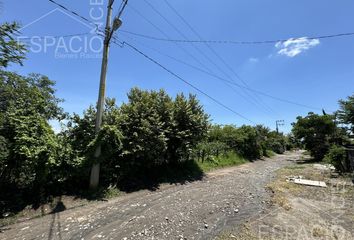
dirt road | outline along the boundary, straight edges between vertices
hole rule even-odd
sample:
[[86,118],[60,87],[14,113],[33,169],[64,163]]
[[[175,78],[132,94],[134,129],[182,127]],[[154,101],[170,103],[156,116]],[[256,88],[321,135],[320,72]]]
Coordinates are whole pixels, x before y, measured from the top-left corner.
[[274,178],[274,171],[289,164],[300,157],[300,153],[290,153],[277,156],[272,159],[261,160],[241,166],[218,170],[210,173],[203,180],[181,185],[164,186],[158,191],[142,191],[130,194],[105,202],[95,203],[82,207],[50,215],[9,226],[7,230],[0,234],[0,239],[61,239],[149,239],[212,239],[229,227],[234,227],[240,225],[252,217],[257,217],[267,206],[271,194],[263,187]]

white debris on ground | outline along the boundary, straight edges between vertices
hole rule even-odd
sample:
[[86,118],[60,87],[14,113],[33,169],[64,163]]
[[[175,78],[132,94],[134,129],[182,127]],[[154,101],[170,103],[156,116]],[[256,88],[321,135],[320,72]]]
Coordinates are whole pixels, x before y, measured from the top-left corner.
[[313,167],[316,169],[326,171],[334,171],[335,169],[335,167],[331,164],[313,164]]
[[318,181],[305,179],[304,180],[302,176],[298,176],[294,177],[287,177],[286,181],[288,182],[292,182],[296,184],[306,185],[308,186],[323,187],[327,187],[326,183],[322,181]]

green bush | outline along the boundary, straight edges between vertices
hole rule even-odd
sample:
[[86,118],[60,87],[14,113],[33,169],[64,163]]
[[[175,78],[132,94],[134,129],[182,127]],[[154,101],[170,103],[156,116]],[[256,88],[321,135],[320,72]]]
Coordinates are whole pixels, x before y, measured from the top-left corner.
[[51,119],[61,119],[64,115],[62,109],[57,105],[61,100],[55,97],[54,83],[44,76],[34,74],[27,77],[18,75],[19,74],[4,71],[0,71],[0,106],[1,110],[0,115],[0,124],[1,148],[5,148],[0,158],[2,168],[0,171],[0,183],[4,186],[12,186],[19,189],[24,188],[40,190],[45,187],[52,177],[51,170],[51,166],[56,164],[57,160],[55,156],[58,146],[57,139],[48,122]]
[[57,168],[61,160],[57,154],[60,148],[57,137],[49,124],[49,120],[53,119],[60,120],[65,116],[62,109],[57,105],[61,100],[55,97],[54,82],[49,80],[46,76],[33,74],[28,76],[22,76],[15,73],[0,71],[0,152],[0,188],[4,191],[0,196],[0,202],[5,203],[0,205],[0,213],[4,211],[5,207],[10,208],[22,206],[28,201],[32,202],[30,203],[43,201],[50,185],[58,185],[58,175]]
[[333,165],[339,172],[345,172],[347,169],[346,164],[347,166],[347,156],[345,148],[341,146],[333,145],[329,150],[329,151],[325,156],[324,160],[329,163]]
[[276,153],[279,154],[281,154],[285,152],[285,150],[284,145],[280,142],[278,141],[274,141],[270,143],[270,150],[271,150]]
[[345,124],[345,128],[349,133],[350,135],[350,131],[353,135],[354,131],[354,92],[351,96],[347,96],[349,97],[345,100],[340,100],[339,103],[340,108],[336,113],[337,116],[340,123]]
[[211,143],[215,142],[219,142],[223,144],[220,150],[225,151],[233,151],[241,155],[246,158],[251,159],[255,159],[259,158],[263,156],[267,156],[267,151],[272,151],[280,154],[284,153],[287,139],[283,134],[272,131],[268,128],[261,125],[258,125],[254,127],[245,125],[240,127],[229,125],[223,126],[215,125],[210,127],[207,142]]
[[[73,115],[67,125],[67,130],[60,134],[63,140],[62,144],[69,143],[66,149],[66,156],[60,156],[64,159],[67,159],[65,167],[70,169],[70,181],[75,183],[77,186],[86,187],[89,176],[89,172],[91,165],[95,162],[101,163],[101,180],[107,185],[114,183],[119,179],[119,171],[122,164],[121,157],[123,145],[123,135],[120,129],[120,115],[114,99],[106,99],[104,115],[104,122],[98,135],[95,134],[95,123],[96,111],[92,105],[84,111],[83,116],[77,114]],[[99,159],[95,159],[94,156],[96,149],[100,144],[101,150],[101,155]]]
[[334,122],[334,117],[331,115],[325,115],[321,116],[313,113],[309,113],[306,117],[297,117],[297,122],[293,123],[293,127],[292,131],[294,135],[298,140],[302,141],[304,145],[306,150],[310,151],[312,157],[317,161],[321,161],[328,151],[333,140],[336,130],[336,126]]
[[244,125],[237,129],[237,137],[236,152],[240,154],[240,155],[249,159],[256,159],[261,157],[262,155],[262,147],[259,140],[258,139],[258,134],[255,128],[248,126]]
[[207,133],[208,121],[208,117],[194,95],[190,95],[187,99],[183,94],[179,95],[173,100],[162,90],[158,92],[154,91],[144,91],[134,88],[128,95],[129,102],[122,105],[120,113],[122,114],[121,130],[124,136],[123,147],[123,156],[132,166],[139,167],[150,168],[160,164],[186,161],[190,159],[194,149]]

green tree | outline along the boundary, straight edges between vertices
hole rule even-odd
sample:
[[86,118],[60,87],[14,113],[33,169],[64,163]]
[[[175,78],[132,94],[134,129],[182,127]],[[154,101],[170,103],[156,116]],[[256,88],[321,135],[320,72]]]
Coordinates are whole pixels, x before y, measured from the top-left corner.
[[340,108],[337,112],[338,119],[339,119],[341,123],[348,125],[349,130],[353,133],[354,133],[354,93],[351,97],[350,95],[346,100],[340,100],[339,103]]
[[347,166],[347,154],[345,148],[341,146],[333,145],[332,145],[328,152],[325,156],[325,161],[333,165],[338,171],[343,172],[344,172],[350,168],[348,167]]
[[20,109],[10,108],[8,112],[5,115],[4,123],[1,128],[1,135],[6,136],[6,141],[9,147],[9,153],[5,161],[3,172],[1,179],[10,184],[14,184],[19,187],[24,188],[37,188],[42,187],[47,180],[51,164],[55,164],[55,155],[57,144],[55,134],[46,120],[33,109]]
[[267,149],[274,151],[275,153],[282,154],[286,149],[286,137],[281,133],[279,133],[275,131],[271,131],[270,133],[269,131],[267,142]]
[[18,188],[24,188],[40,190],[47,181],[50,174],[50,169],[53,164],[57,164],[55,156],[57,147],[56,137],[48,122],[49,119],[62,119],[64,115],[63,111],[58,105],[61,100],[55,97],[54,82],[49,80],[47,77],[40,75],[21,76],[15,73],[0,71],[0,130],[1,148],[5,148],[4,152],[1,156],[0,183],[4,186],[12,186]]
[[[48,77],[38,74],[32,74],[28,76],[22,76],[12,72],[4,71],[0,70],[0,119],[2,114],[6,113],[10,107],[23,110],[25,115],[27,115],[33,111],[37,112],[40,116],[47,120],[54,119],[61,120],[65,118],[64,110],[58,104],[63,101],[56,97],[54,88],[55,82],[50,80]],[[27,109],[29,113],[25,113]]]
[[297,116],[297,122],[292,124],[293,126],[292,132],[296,138],[303,142],[305,149],[309,150],[312,156],[317,160],[321,161],[327,152],[328,152],[330,145],[333,141],[336,130],[336,126],[334,122],[334,117],[331,115],[325,115],[321,116],[310,112],[306,117]]
[[[92,106],[85,110],[82,116],[75,114],[71,117],[67,125],[67,131],[60,133],[63,145],[67,147],[58,152],[61,153],[66,153],[61,158],[66,159],[64,167],[71,169],[72,177],[71,181],[80,183],[81,185],[87,181],[90,167],[94,161],[101,163],[102,167],[101,172],[101,178],[104,183],[113,183],[119,178],[120,158],[122,147],[123,136],[120,129],[120,117],[119,110],[115,103],[115,99],[111,99],[107,98],[105,102],[105,109],[103,119],[103,124],[98,135],[95,134],[95,129],[96,109]],[[100,159],[93,159],[94,152],[99,144],[101,146],[102,152]],[[65,143],[69,143],[68,147]]]
[[210,127],[212,128],[209,131],[209,142],[218,141],[222,143],[228,151],[232,151],[237,153],[241,155],[246,158],[255,159],[261,157],[266,149],[267,145],[264,141],[267,139],[268,129],[261,126],[253,127],[244,125],[238,128],[233,125],[226,125],[222,127],[218,125]]
[[[124,152],[123,152],[126,163],[138,167],[144,167],[149,168],[164,163],[167,149],[167,135],[170,130],[171,120],[168,121],[171,109],[167,110],[167,115],[165,115],[166,108],[171,100],[164,91],[157,92],[155,91],[144,91],[134,87],[127,96],[129,101],[121,106],[121,112],[122,116],[121,127],[124,137]],[[162,121],[166,118],[168,122]]]
[[237,149],[238,143],[238,137],[239,135],[236,126],[232,125],[226,125],[222,127],[219,125],[215,125],[210,128],[209,133],[209,141],[219,141],[223,143],[227,146],[227,150],[230,151],[234,151]]
[[21,64],[22,66],[22,62],[25,58],[26,49],[25,46],[15,39],[16,34],[18,34],[19,26],[16,22],[12,22],[14,23],[5,23],[0,25],[0,68],[6,68],[10,62]]
[[237,152],[241,155],[247,158],[253,159],[260,158],[262,155],[262,150],[261,143],[260,143],[256,129],[250,126],[248,126],[244,125],[237,129],[238,133],[237,145],[236,152]]
[[269,128],[262,125],[257,125],[256,124],[255,129],[257,132],[258,137],[258,141],[260,144],[262,151],[262,155],[267,155],[267,150],[271,149],[270,148],[270,145],[272,141],[271,142],[270,135],[270,130]]
[[174,102],[172,111],[173,121],[173,127],[169,139],[168,150],[170,157],[172,161],[182,161],[189,160],[193,150],[201,140],[203,140],[206,136],[209,125],[208,121],[209,117],[204,111],[202,106],[197,99],[195,95],[189,95],[189,98],[187,98],[182,94],[178,94]]

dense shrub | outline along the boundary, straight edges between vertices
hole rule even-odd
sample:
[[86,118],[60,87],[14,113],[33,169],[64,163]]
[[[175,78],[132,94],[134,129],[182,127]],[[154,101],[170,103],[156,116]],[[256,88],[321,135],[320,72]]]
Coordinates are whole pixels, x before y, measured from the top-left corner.
[[339,103],[340,108],[336,113],[337,117],[338,115],[339,122],[346,125],[346,129],[350,131],[352,135],[353,133],[354,135],[354,93],[345,100],[340,100]]
[[169,136],[168,149],[168,154],[170,161],[182,162],[187,160],[191,160],[191,155],[198,143],[206,137],[209,125],[209,116],[204,111],[202,106],[197,99],[195,95],[191,95],[187,98],[182,94],[176,96],[173,106],[172,114],[173,120],[173,127],[171,133],[173,133]]
[[259,140],[258,139],[258,134],[255,128],[254,128],[250,126],[246,126],[244,125],[237,129],[238,136],[237,137],[237,141],[236,152],[240,154],[242,156],[247,158],[252,159],[260,158],[262,155],[262,148]]
[[158,92],[154,91],[144,91],[134,88],[128,95],[129,102],[122,105],[120,112],[122,116],[121,128],[124,136],[123,153],[124,161],[136,167],[146,167],[148,168],[165,163],[177,163],[189,160],[193,150],[201,139],[206,135],[208,124],[208,117],[194,95],[190,95],[187,99],[184,95],[178,95],[173,101],[162,89]]
[[55,154],[58,146],[55,135],[48,122],[49,119],[61,119],[63,116],[63,111],[57,104],[61,101],[54,96],[55,90],[53,89],[54,83],[44,76],[38,75],[31,75],[27,78],[14,73],[0,71],[0,89],[2,90],[0,96],[0,132],[1,140],[4,151],[1,162],[3,167],[0,177],[2,185],[13,185],[18,188],[41,188],[47,181],[47,177],[50,176],[50,166],[56,162]]
[[334,122],[334,117],[331,115],[325,115],[321,116],[313,113],[309,113],[306,117],[297,117],[297,122],[293,124],[293,128],[292,132],[296,138],[302,141],[306,149],[310,151],[311,155],[318,161],[322,160],[325,155],[328,151],[331,143],[336,132],[336,126]]
[[328,152],[325,156],[324,160],[329,163],[333,165],[337,170],[341,172],[345,172],[347,169],[347,156],[345,148],[341,146],[333,145],[332,145]]
[[58,152],[60,148],[57,137],[48,122],[51,119],[61,120],[65,115],[62,110],[58,105],[61,100],[55,97],[54,83],[44,76],[38,75],[21,76],[15,73],[0,71],[0,152],[0,188],[4,191],[0,196],[0,202],[14,204],[18,206],[30,199],[38,202],[44,200],[43,197],[48,190],[48,186],[57,184],[58,178],[57,166],[60,165],[61,160],[58,156]]
[[285,152],[284,145],[278,141],[273,141],[275,142],[270,143],[270,150],[276,153],[281,154]]
[[286,139],[285,136],[274,131],[272,131],[268,128],[261,125],[258,125],[254,127],[248,126],[242,126],[238,128],[236,126],[230,125],[221,126],[219,125],[215,125],[210,128],[208,135],[208,139],[209,145],[203,144],[206,147],[213,146],[212,142],[213,143],[222,143],[221,149],[225,152],[229,151],[237,153],[246,158],[250,159],[254,159],[262,157],[267,155],[267,151],[270,150],[280,154],[285,151],[285,143]]
[[151,91],[153,92],[144,91],[134,88],[128,95],[128,102],[121,106],[121,114],[123,119],[121,122],[121,127],[124,137],[124,151],[123,151],[125,162],[133,167],[143,167],[150,168],[156,165],[162,164],[166,160],[167,142],[168,135],[172,130],[172,116],[171,112],[172,100],[168,97],[166,93],[162,91],[158,92]]
[[[122,154],[123,140],[123,135],[120,129],[120,117],[119,110],[115,103],[115,99],[106,99],[103,120],[104,123],[97,135],[95,133],[95,125],[96,111],[92,105],[84,111],[83,116],[76,114],[73,115],[67,125],[67,130],[61,133],[62,139],[69,143],[66,149],[68,155],[63,159],[68,159],[65,166],[70,168],[71,177],[70,181],[82,184],[75,184],[81,186],[86,187],[89,176],[89,169],[94,162],[100,162],[102,167],[101,174],[101,180],[108,184],[116,181],[119,177],[119,170],[122,163],[120,156]],[[95,159],[93,155],[99,145],[101,149],[101,155],[99,159]]]

